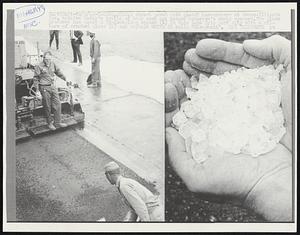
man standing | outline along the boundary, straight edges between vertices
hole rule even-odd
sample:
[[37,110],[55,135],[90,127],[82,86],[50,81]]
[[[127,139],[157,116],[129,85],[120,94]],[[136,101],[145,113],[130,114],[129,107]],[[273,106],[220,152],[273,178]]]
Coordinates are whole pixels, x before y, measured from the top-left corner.
[[56,45],[56,49],[59,50],[59,30],[50,30],[50,37],[49,46],[51,49],[51,45],[53,41],[53,40],[55,36]]
[[90,87],[101,87],[100,64],[100,55],[101,57],[100,49],[100,45],[99,41],[95,38],[95,33],[91,32],[88,32],[90,36],[91,40],[90,45],[90,51],[92,76],[92,83]]
[[[59,97],[58,91],[54,84],[55,75],[66,81],[65,77],[61,72],[59,68],[51,60],[52,53],[48,51],[43,54],[43,61],[39,64],[35,66],[35,73],[34,78],[42,97],[42,101],[46,116],[48,124],[49,129],[54,130],[58,127],[66,127],[67,125],[61,122],[61,105]],[[51,119],[51,107],[54,111],[54,123]]]
[[83,43],[82,38],[83,34],[82,31],[70,30],[70,35],[71,43],[73,54],[73,61],[70,63],[77,63],[77,58],[78,56],[79,64],[77,65],[81,66],[82,64],[82,57],[80,49],[80,45],[84,44]]
[[106,176],[108,180],[111,184],[116,185],[120,193],[123,197],[130,210],[125,217],[124,221],[137,221],[138,218],[141,222],[147,221],[163,221],[163,210],[160,204],[158,196],[156,196],[146,188],[135,180],[128,178],[122,176],[119,165],[115,162],[110,162],[104,166]]

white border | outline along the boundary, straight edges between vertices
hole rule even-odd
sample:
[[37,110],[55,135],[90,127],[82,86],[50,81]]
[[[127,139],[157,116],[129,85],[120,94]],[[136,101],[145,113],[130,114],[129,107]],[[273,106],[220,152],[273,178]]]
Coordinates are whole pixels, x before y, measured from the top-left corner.
[[[109,231],[124,232],[140,232],[144,231],[159,232],[197,232],[201,231],[212,232],[280,232],[295,232],[297,227],[297,188],[295,190],[295,223],[133,223],[69,223],[6,223],[6,158],[3,159],[3,231],[18,232],[24,231],[37,232],[47,231],[48,232],[105,232]],[[90,9],[91,4],[95,10],[108,11],[123,11],[130,10],[143,11],[154,11],[158,10],[173,11],[180,11],[184,10],[189,11],[206,11],[218,9],[227,10],[253,10],[262,9],[268,11],[277,11],[281,12],[286,10],[295,9],[295,31],[297,28],[297,3],[191,3],[187,4],[183,3],[120,3],[116,4],[108,3],[64,3],[59,6],[60,9],[70,9],[75,10]],[[3,73],[6,74],[6,40],[6,9],[13,9],[26,4],[16,3],[3,3]],[[6,117],[3,115],[3,146],[3,155],[6,156],[6,142],[5,137],[6,121]],[[6,109],[6,82],[3,78],[3,105],[5,111]],[[41,3],[48,8],[56,8],[59,3]],[[295,185],[297,186],[297,158],[295,158]],[[297,91],[295,97],[295,120],[297,120]],[[297,48],[297,31],[295,33],[295,48]],[[295,75],[295,85],[297,88],[297,69]],[[295,51],[295,65],[297,65],[297,54]],[[295,143],[297,143],[297,134],[295,134]],[[297,130],[297,122],[295,122],[295,130]],[[297,146],[295,146],[295,155],[297,152]],[[273,30],[278,32],[278,29]]]

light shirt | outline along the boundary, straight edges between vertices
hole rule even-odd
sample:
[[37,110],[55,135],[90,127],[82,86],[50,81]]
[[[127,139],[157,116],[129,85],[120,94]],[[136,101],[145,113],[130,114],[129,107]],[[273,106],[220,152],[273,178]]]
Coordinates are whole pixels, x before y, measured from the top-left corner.
[[150,215],[149,215],[153,209],[160,206],[159,200],[158,196],[155,195],[151,192],[145,187],[136,181],[132,179],[120,176],[117,180],[116,185],[118,187],[119,191],[124,198],[126,203],[130,208],[132,210],[138,215],[142,222],[143,221],[150,221]]
[[54,84],[55,76],[56,75],[61,78],[61,79],[66,80],[65,76],[63,74],[60,70],[55,64],[55,63],[51,61],[48,66],[43,60],[42,62],[35,66],[34,73],[34,77],[38,82],[38,84],[43,85],[52,85]]

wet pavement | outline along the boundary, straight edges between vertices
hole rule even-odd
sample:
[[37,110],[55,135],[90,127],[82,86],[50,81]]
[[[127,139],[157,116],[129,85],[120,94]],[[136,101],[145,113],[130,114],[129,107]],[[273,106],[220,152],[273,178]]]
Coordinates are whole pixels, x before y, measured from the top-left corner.
[[[155,35],[138,35],[118,34],[118,39],[111,33],[105,34],[99,33],[102,55],[100,65],[101,69],[102,89],[87,88],[86,81],[90,71],[89,44],[90,39],[84,35],[84,43],[81,47],[83,66],[71,63],[72,51],[68,31],[60,31],[60,49],[51,51],[68,80],[78,84],[80,87],[72,90],[79,99],[86,118],[84,131],[77,131],[82,136],[115,159],[120,161],[148,181],[156,183],[158,190],[163,193],[164,145],[164,109],[163,104],[164,96],[162,75],[163,75],[162,49],[163,45],[162,37]],[[33,31],[19,30],[15,34],[25,38],[26,42],[34,54],[37,45],[43,51],[48,50],[49,40],[49,31]],[[124,57],[119,56],[124,54]]]
[[[114,57],[107,59],[105,68],[102,74],[102,88],[88,88],[85,83],[89,73],[88,63],[86,59],[82,67],[66,62],[66,57],[59,51],[53,51],[55,61],[70,82],[78,84],[80,88],[72,88],[73,94],[80,102],[85,115],[84,129],[69,129],[41,136],[17,144],[16,148],[17,172],[17,220],[22,221],[94,221],[105,216],[107,221],[120,221],[128,210],[120,200],[119,194],[115,188],[110,185],[104,177],[103,166],[107,161],[116,160],[121,164],[125,174],[138,180],[155,193],[159,193],[162,203],[164,200],[164,134],[164,126],[163,105],[159,100],[158,93],[147,87],[152,77],[151,72],[144,75],[146,79],[144,83],[139,78],[139,74],[143,75],[149,68],[153,68],[156,75],[163,67],[157,64]],[[46,50],[48,39],[44,31],[41,35],[28,35],[27,41],[33,41],[38,40],[40,49]],[[121,77],[116,64],[121,63],[126,68]],[[136,85],[132,89],[128,86],[131,81]],[[152,91],[146,94],[147,89]],[[134,72],[133,67],[138,67]],[[125,79],[129,79],[128,84]]]
[[76,66],[73,66],[60,60],[55,61],[70,82],[78,84],[79,88],[72,88],[74,96],[78,98],[85,113],[85,120],[84,129],[77,132],[82,136],[115,159],[121,162],[134,171],[141,177],[147,181],[156,184],[159,191],[163,194],[164,174],[163,175],[164,163],[164,157],[163,152],[164,140],[163,105],[151,98],[124,90],[112,84],[105,82],[103,78],[101,88],[90,88],[86,86],[87,73]]

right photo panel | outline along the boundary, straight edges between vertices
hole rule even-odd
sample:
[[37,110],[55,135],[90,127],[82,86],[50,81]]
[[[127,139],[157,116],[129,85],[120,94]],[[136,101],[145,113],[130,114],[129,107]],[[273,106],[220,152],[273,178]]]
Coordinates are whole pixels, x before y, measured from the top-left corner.
[[292,99],[293,95],[292,82],[293,69],[291,54],[291,32],[227,32],[217,33],[167,32],[164,35],[165,101],[166,153],[165,176],[165,222],[241,222],[294,222],[293,204],[293,124]]

